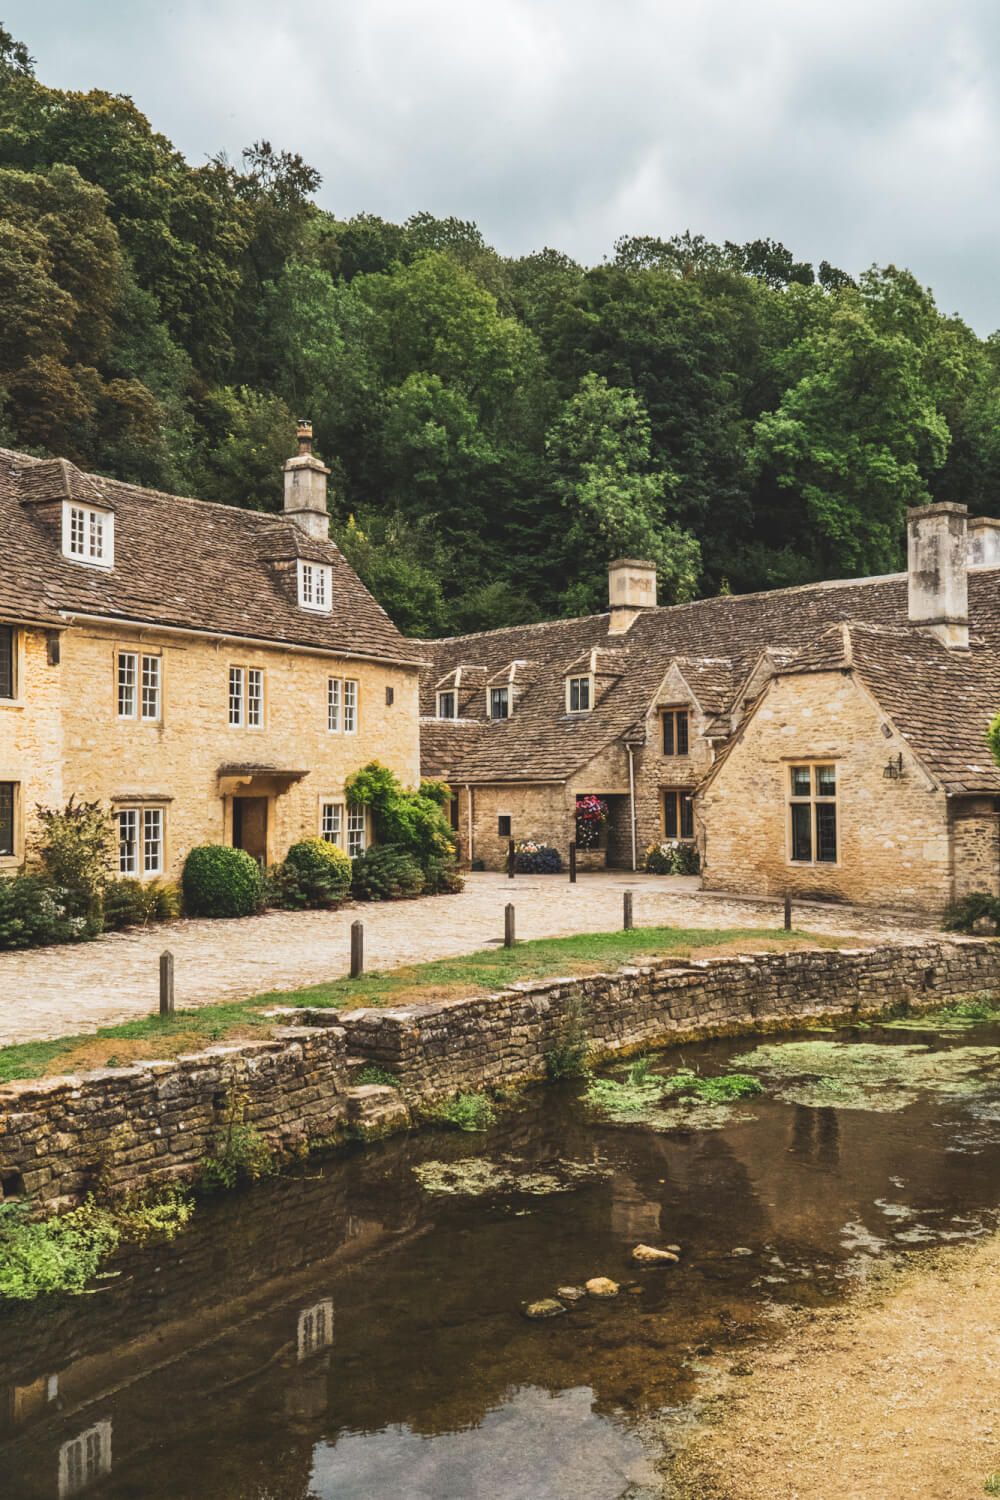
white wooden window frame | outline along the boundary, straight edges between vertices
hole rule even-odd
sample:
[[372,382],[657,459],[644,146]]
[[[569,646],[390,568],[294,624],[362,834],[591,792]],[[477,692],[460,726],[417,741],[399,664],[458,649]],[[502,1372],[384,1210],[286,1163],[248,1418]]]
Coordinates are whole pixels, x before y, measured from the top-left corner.
[[348,734],[356,734],[358,729],[359,711],[359,683],[357,679],[343,678],[343,733]]
[[346,851],[350,857],[354,858],[363,853],[367,847],[367,820],[365,808],[355,809],[348,808],[346,819]]
[[258,667],[247,667],[246,672],[246,727],[250,729],[263,729],[264,719],[264,670]]
[[118,873],[120,877],[137,878],[148,878],[163,875],[164,864],[166,825],[165,810],[161,805],[137,803],[115,809],[115,818],[118,830]]
[[297,564],[298,592],[298,603],[301,608],[318,613],[329,613],[332,606],[332,565],[298,559]]
[[330,733],[340,733],[342,728],[342,702],[343,698],[342,679],[335,677],[329,677],[327,687],[327,728]]
[[[503,684],[499,686],[491,686],[487,688],[487,712],[490,720],[498,722],[509,719],[511,711],[511,690],[509,684]],[[504,713],[494,713],[494,694],[498,703],[502,701],[504,708]]]
[[138,684],[139,662],[139,654],[135,651],[118,651],[117,656],[117,718],[132,721],[137,720],[139,689]]
[[140,671],[140,696],[139,701],[140,717],[143,722],[159,722],[162,712],[162,658],[157,654],[142,653]]
[[58,1500],[69,1500],[88,1491],[96,1480],[110,1475],[112,1466],[112,1453],[111,1449],[112,1427],[110,1420],[105,1420],[91,1427],[60,1446],[58,1456]]
[[62,509],[62,552],[67,559],[78,564],[110,570],[114,564],[114,513],[65,500]]
[[345,816],[345,808],[343,800],[335,797],[324,797],[320,799],[319,814],[319,835],[322,840],[340,848],[344,848]]

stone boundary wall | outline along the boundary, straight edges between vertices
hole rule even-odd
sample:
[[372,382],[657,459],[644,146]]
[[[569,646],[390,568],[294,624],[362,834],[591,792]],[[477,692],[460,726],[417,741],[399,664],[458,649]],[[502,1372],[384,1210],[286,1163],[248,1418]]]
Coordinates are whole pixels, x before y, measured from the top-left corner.
[[[291,1013],[298,1024],[282,1028],[273,1040],[212,1047],[199,1054],[73,1076],[21,1081],[0,1086],[0,1183],[6,1196],[24,1193],[49,1210],[69,1205],[97,1184],[119,1193],[194,1175],[201,1158],[212,1153],[234,1092],[245,1101],[245,1118],[283,1151],[334,1138],[351,1122],[385,1130],[407,1124],[413,1111],[460,1091],[523,1083],[545,1076],[545,1055],[564,1040],[574,1013],[581,1017],[589,1044],[598,1059],[701,1036],[773,1029],[829,1017],[873,1014],[903,1002],[925,1009],[978,991],[1000,991],[1000,944],[969,938],[883,945],[863,950],[816,950],[694,961],[663,960],[604,974],[518,983],[498,994],[443,1003],[346,1012],[307,1010]],[[362,1063],[376,1063],[399,1079],[400,1089],[350,1086]]]
[[0,1186],[5,1197],[25,1195],[51,1211],[73,1205],[97,1186],[115,1195],[194,1175],[202,1158],[210,1155],[238,1097],[241,1117],[258,1128],[274,1147],[288,1150],[337,1133],[347,1117],[349,1080],[344,1030],[287,1027],[271,1041],[222,1045],[169,1061],[157,1061],[66,1076],[17,1081],[0,1086]]
[[[925,1009],[979,991],[1000,989],[1000,945],[967,938],[907,944],[897,943],[861,950],[816,950],[680,962],[668,959],[607,974],[516,983],[501,994],[430,1005],[352,1011],[336,1019],[346,1030],[350,1055],[379,1065],[399,1078],[406,1102],[422,1104],[455,1090],[469,1091],[545,1076],[545,1054],[564,1040],[571,1008],[578,1010],[596,1059],[705,1036],[763,1030],[836,1016],[873,1014],[903,1002]],[[308,1011],[302,1019],[321,1025],[329,1020],[330,1012]]]

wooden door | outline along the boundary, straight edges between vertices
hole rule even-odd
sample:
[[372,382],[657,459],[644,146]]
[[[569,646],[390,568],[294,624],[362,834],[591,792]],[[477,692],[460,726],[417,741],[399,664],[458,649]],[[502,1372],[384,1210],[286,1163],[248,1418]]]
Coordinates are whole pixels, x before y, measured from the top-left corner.
[[247,852],[262,866],[267,862],[268,797],[235,797],[233,804],[233,846]]

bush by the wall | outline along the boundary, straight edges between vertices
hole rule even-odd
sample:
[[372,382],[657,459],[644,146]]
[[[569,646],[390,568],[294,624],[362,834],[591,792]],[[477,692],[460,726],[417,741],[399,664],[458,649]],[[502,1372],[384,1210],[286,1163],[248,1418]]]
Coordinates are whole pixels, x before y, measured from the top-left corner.
[[353,861],[352,891],[357,900],[372,901],[404,899],[420,895],[424,888],[424,877],[415,859],[405,851],[391,845],[379,845],[371,847]]
[[700,871],[700,858],[696,845],[676,840],[667,840],[657,844],[650,845],[645,852],[642,868],[645,872],[664,875],[697,875]]
[[973,933],[977,922],[984,919],[993,924],[996,930],[1000,931],[1000,899],[987,892],[972,892],[949,904],[944,913],[943,926],[945,930],[967,933]]
[[424,868],[424,894],[436,895],[458,893],[464,889],[465,881],[459,870],[455,858],[428,858]]
[[525,840],[515,844],[515,871],[519,873],[542,874],[557,874],[561,872],[562,866],[560,852],[554,847],[536,840]]
[[242,850],[220,845],[205,845],[192,848],[186,859],[182,876],[185,909],[188,915],[231,918],[251,915],[261,909],[263,894],[263,877],[260,868],[250,855]]
[[109,882],[103,894],[103,914],[105,930],[118,930],[179,917],[181,905],[180,890],[173,883],[156,880],[145,882],[128,877]]
[[111,819],[98,802],[76,802],[72,796],[64,808],[56,809],[36,805],[37,829],[32,852],[48,884],[65,892],[69,910],[73,915],[89,917],[95,932],[102,927],[102,896],[110,877],[114,832]]
[[456,848],[455,837],[443,810],[451,791],[441,782],[423,782],[419,792],[406,790],[392,771],[374,760],[346,780],[345,791],[348,805],[354,808],[368,808],[373,821],[375,838],[378,843],[392,845],[412,856],[423,870],[430,859],[454,857]]
[[304,906],[326,908],[339,904],[349,896],[352,877],[352,862],[349,856],[336,845],[318,838],[300,840],[289,848],[285,863],[294,873],[297,879],[299,898],[297,903]]
[[0,949],[20,948],[65,942],[96,935],[96,929],[86,916],[71,913],[68,893],[36,875],[19,874],[0,880]]

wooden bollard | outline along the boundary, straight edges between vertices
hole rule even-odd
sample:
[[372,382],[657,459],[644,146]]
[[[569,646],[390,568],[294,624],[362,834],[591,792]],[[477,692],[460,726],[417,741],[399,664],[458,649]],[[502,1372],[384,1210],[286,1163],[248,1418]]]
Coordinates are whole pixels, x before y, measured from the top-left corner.
[[174,965],[174,955],[168,950],[162,953],[159,960],[159,1012],[161,1016],[173,1016],[175,1006]]
[[577,846],[575,841],[571,841],[569,845],[569,883],[576,883],[577,876],[576,863]]
[[515,854],[515,842],[512,838],[508,844],[507,867],[508,878],[513,879],[515,874],[516,855]]
[[352,979],[361,977],[364,969],[364,930],[363,923],[359,920],[355,920],[351,926],[351,946],[350,975]]
[[628,931],[633,929],[633,893],[628,891],[624,893],[623,904],[623,930]]
[[505,908],[505,929],[504,946],[511,949],[515,944],[515,908],[512,903],[508,903]]
[[790,931],[792,927],[791,901],[790,897],[786,895],[784,898],[784,930]]

